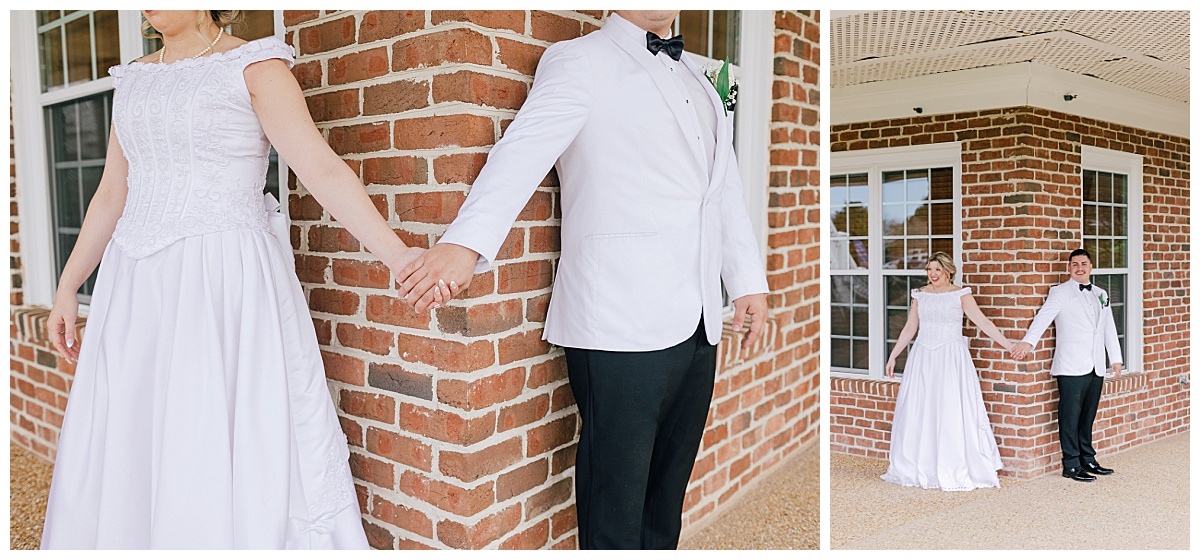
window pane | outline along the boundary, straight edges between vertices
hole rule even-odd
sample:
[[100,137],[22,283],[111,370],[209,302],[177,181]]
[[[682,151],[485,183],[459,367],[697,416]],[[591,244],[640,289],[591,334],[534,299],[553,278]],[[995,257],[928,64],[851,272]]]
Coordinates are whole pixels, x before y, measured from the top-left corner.
[[851,343],[849,339],[831,338],[831,366],[841,368],[853,368],[853,363],[851,356]]
[[1098,228],[1097,207],[1093,204],[1089,204],[1085,203],[1083,207],[1083,234],[1086,236],[1093,236],[1098,235]]
[[1113,213],[1113,236],[1123,237],[1127,236],[1127,228],[1126,221],[1127,207],[1115,207]]
[[953,169],[948,168],[939,168],[931,170],[930,191],[931,199],[936,200],[953,200]]
[[1113,198],[1112,191],[1112,173],[1097,173],[1097,202],[1112,202]]
[[[55,261],[59,275],[70,254],[83,221],[88,204],[93,197],[103,171],[103,156],[106,146],[112,90],[101,93],[45,107],[47,151],[53,185],[51,200],[53,211],[53,227],[56,233]],[[80,289],[81,301],[86,301],[91,292],[96,272]],[[86,146],[85,154],[78,149],[80,145]]]
[[1122,174],[1117,174],[1113,176],[1113,202],[1120,204],[1127,204],[1127,177]]
[[732,64],[739,64],[739,44],[740,10],[713,10],[713,41],[711,58],[718,60],[728,60]]
[[853,368],[864,370],[869,370],[869,342],[866,340],[855,339],[853,342]]
[[57,27],[40,34],[40,68],[42,84],[41,91],[45,92],[54,87],[62,86],[64,82],[62,41],[61,39],[62,29]]
[[1097,200],[1096,187],[1096,171],[1084,171],[1083,176],[1083,200],[1086,202],[1094,202]]
[[96,11],[93,16],[96,35],[96,53],[98,77],[108,76],[108,69],[112,66],[120,64],[118,12],[113,10]]
[[906,211],[907,215],[907,235],[912,236],[916,235],[921,236],[925,236],[929,235],[929,231],[928,204],[909,204]]
[[954,255],[953,242],[953,238],[936,238],[931,240],[931,253],[942,252],[946,253],[948,255]]
[[905,243],[903,239],[884,240],[884,260],[883,269],[900,269],[904,268],[905,247]]
[[69,84],[91,81],[92,77],[92,55],[90,21],[90,17],[83,17],[66,23],[67,61]]
[[245,10],[243,21],[232,30],[234,35],[248,41],[266,37],[274,35],[274,12],[271,10]]
[[1098,235],[1105,236],[1109,236],[1113,235],[1114,226],[1112,217],[1114,209],[1110,206],[1096,206],[1097,231]]
[[905,205],[901,204],[885,204],[881,208],[883,223],[883,235],[888,236],[901,236],[905,234],[905,223],[908,217]]
[[928,263],[930,255],[930,243],[928,239],[922,238],[918,239],[909,239],[907,243],[907,249],[904,268],[910,270],[923,270],[925,265]]
[[906,200],[909,202],[921,202],[929,200],[929,187],[928,170],[913,170],[906,173]]
[[848,231],[851,236],[860,237],[867,237],[869,230],[869,214],[866,207],[858,206],[848,208]]
[[83,214],[81,206],[80,193],[80,181],[79,170],[75,168],[59,169],[55,174],[55,201],[57,224],[59,228],[81,228]]
[[105,157],[107,139],[108,135],[107,122],[110,111],[107,105],[107,97],[92,97],[78,103],[78,119],[79,159],[101,159]]
[[867,338],[869,335],[869,311],[867,306],[858,305],[852,308],[852,336],[859,338]]
[[685,10],[680,13],[678,20],[679,33],[683,35],[687,51],[708,57],[712,57],[708,40],[710,11],[706,10]]
[[1123,239],[1113,239],[1112,262],[1112,268],[1123,268],[1127,266],[1127,240]]
[[61,10],[37,10],[37,24],[39,27],[48,23],[58,20],[61,16]]
[[935,235],[953,235],[955,221],[953,218],[953,203],[934,203],[930,205],[930,234]]
[[903,202],[905,199],[904,172],[901,171],[897,172],[887,172],[883,173],[883,186],[882,190],[884,203],[895,202]]
[[831,305],[830,332],[831,336],[851,336],[851,313],[848,307],[837,305]]

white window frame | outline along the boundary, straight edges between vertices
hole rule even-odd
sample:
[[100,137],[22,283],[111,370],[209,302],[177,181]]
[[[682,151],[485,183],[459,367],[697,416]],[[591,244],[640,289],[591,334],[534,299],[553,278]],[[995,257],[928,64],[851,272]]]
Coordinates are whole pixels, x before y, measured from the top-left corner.
[[[42,94],[36,14],[33,10],[10,11],[10,33],[13,119],[14,151],[18,192],[24,286],[27,305],[52,306],[57,280],[54,253],[54,237],[44,119],[45,107],[113,89],[112,78],[108,77],[58,88]],[[123,10],[118,12],[120,60],[127,61],[141,56],[140,12]],[[86,306],[81,306],[81,313],[86,313]]]
[[[1081,149],[1080,184],[1082,189],[1082,175],[1085,170],[1124,174],[1127,178],[1127,199],[1128,205],[1127,228],[1128,238],[1126,276],[1125,343],[1123,361],[1123,368],[1130,372],[1141,372],[1143,367],[1143,311],[1142,290],[1144,269],[1143,240],[1144,234],[1143,203],[1143,159],[1142,155],[1083,145]],[[1092,274],[1120,274],[1121,269],[1095,269]],[[1082,240],[1083,224],[1081,218],[1080,233]]]
[[[36,14],[34,10],[15,10],[10,12],[10,51],[12,83],[12,98],[15,171],[18,194],[23,279],[26,305],[51,307],[57,286],[54,237],[44,119],[45,107],[113,89],[112,78],[108,77],[58,88],[42,94]],[[138,10],[119,10],[118,14],[120,61],[127,62],[143,56],[143,38],[140,31],[141,15]],[[279,167],[282,210],[287,216],[287,169],[281,158]],[[281,10],[275,10],[275,36],[283,39],[284,33]],[[82,304],[79,313],[86,314],[89,306]]]
[[[868,300],[870,305],[868,315],[869,358],[867,371],[830,366],[831,375],[845,378],[886,380],[885,374],[887,337],[886,326],[886,288],[883,270],[884,252],[882,213],[882,174],[886,171],[949,167],[953,170],[954,260],[961,262],[962,246],[962,142],[945,143],[831,153],[830,176],[864,173],[868,176],[868,254]],[[847,273],[863,275],[861,271],[835,270],[828,271],[831,276]]]

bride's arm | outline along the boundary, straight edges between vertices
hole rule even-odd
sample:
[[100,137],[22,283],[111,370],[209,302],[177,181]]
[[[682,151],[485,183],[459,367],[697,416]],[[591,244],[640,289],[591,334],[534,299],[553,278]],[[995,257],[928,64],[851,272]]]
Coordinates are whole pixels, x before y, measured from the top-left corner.
[[122,152],[114,129],[111,129],[104,167],[97,190],[87,208],[78,237],[59,279],[56,295],[47,326],[53,346],[63,356],[71,360],[78,359],[79,344],[75,344],[75,325],[78,309],[77,291],[98,265],[111,238],[124,207],[128,186],[127,181],[128,163]]
[[1001,332],[981,311],[971,294],[964,294],[961,299],[964,314],[986,335],[997,343],[1006,350],[1009,350],[1014,344],[1001,333]]
[[904,351],[915,335],[919,327],[919,321],[917,309],[918,303],[917,299],[913,298],[909,310],[906,322],[889,356],[886,366],[886,373],[888,377],[894,377],[895,359]]
[[407,247],[383,219],[366,193],[363,185],[355,174],[326,143],[315,126],[298,83],[282,60],[270,59],[249,65],[244,71],[245,82],[251,95],[252,105],[269,140],[304,185],[332,217],[396,274],[421,253],[423,249]]

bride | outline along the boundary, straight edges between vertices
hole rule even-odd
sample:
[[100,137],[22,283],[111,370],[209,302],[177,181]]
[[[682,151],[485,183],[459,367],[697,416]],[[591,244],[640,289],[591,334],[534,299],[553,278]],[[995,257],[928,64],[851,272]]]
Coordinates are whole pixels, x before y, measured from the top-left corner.
[[[103,176],[60,280],[48,327],[57,351],[78,364],[60,436],[41,548],[367,548],[348,460],[348,449],[329,394],[314,329],[294,268],[286,221],[262,193],[271,143],[324,208],[390,270],[399,271],[423,250],[405,246],[379,214],[353,172],[332,151],[314,126],[292,73],[293,49],[274,37],[246,42],[223,33],[237,11],[144,11],[144,16],[165,44],[159,52],[110,70],[114,86],[113,123]],[[76,341],[77,289],[100,264],[84,339]],[[450,291],[442,286],[434,296],[439,304]]]
[[891,438],[889,467],[882,479],[892,483],[953,491],[999,486],[997,471],[1003,467],[996,442],[984,405],[979,382],[966,339],[962,333],[964,314],[986,335],[1007,350],[1013,345],[982,313],[972,297],[970,288],[961,288],[952,284],[956,271],[952,258],[942,251],[932,255],[925,269],[930,284],[912,291],[913,299],[906,323],[888,359],[885,373],[894,379],[896,358],[917,335],[908,356],[896,403]]

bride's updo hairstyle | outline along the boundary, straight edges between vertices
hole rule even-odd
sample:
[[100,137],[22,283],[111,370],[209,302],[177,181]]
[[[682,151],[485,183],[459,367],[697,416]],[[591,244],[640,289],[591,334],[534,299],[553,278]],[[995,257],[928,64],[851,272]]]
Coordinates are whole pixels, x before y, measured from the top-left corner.
[[[206,12],[216,26],[220,28],[225,28],[239,24],[242,20],[244,16],[243,10],[208,10]],[[141,26],[141,33],[146,38],[161,38],[161,36],[152,26],[149,21],[143,19]]]
[[932,254],[927,265],[937,262],[941,267],[945,271],[949,274],[950,283],[953,283],[957,272],[957,268],[951,256],[944,252],[939,251]]

